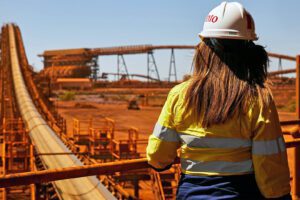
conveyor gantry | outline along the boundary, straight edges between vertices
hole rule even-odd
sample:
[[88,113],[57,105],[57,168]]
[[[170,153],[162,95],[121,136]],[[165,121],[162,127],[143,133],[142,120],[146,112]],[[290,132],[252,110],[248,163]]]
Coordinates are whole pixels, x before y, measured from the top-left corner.
[[[67,148],[53,130],[50,128],[37,110],[26,87],[20,66],[17,46],[16,44],[15,29],[14,25],[10,24],[8,25],[9,33],[9,46],[13,80],[15,92],[19,109],[23,120],[27,123],[31,139],[35,146],[38,154],[60,153],[63,152],[68,155],[50,155],[40,156],[47,169],[55,169],[76,166],[83,166],[82,162]],[[80,178],[55,181],[54,184],[61,199],[77,199],[116,199],[100,182],[95,176],[89,176]]]

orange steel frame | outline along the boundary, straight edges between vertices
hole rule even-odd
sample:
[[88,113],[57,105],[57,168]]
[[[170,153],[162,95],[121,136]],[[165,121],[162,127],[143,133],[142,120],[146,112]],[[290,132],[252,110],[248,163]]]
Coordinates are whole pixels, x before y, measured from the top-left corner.
[[121,160],[128,159],[139,158],[140,156],[137,149],[138,144],[145,144],[146,140],[139,140],[138,133],[139,135],[138,129],[134,127],[130,127],[128,130],[128,139],[119,140],[115,140],[114,135],[115,127],[115,123],[113,119],[107,118],[102,119],[97,121],[98,124],[95,123],[94,119],[80,120],[73,117],[73,138],[76,144],[84,144],[88,145],[89,152],[90,156],[94,157],[98,157],[102,155],[104,161],[109,160]]
[[[89,129],[93,127],[93,119],[84,120],[80,120],[75,118],[73,120],[73,137],[75,142],[78,142],[82,140],[88,140],[89,138]],[[83,126],[84,123],[84,128]],[[87,124],[89,125],[86,125]]]
[[[294,160],[293,169],[294,173],[293,184],[293,188],[292,193],[295,199],[300,198],[300,146],[298,146],[293,149],[294,154]],[[297,119],[300,120],[300,55],[297,55],[296,58],[296,109]],[[300,124],[298,128],[300,129]]]
[[[269,56],[281,59],[283,59],[296,62],[296,69],[283,70],[269,73],[272,75],[276,75],[290,73],[296,72],[296,120],[285,121],[280,124],[284,125],[297,125],[297,126],[296,130],[292,130],[297,133],[290,132],[292,133],[289,133],[293,136],[299,137],[300,131],[300,54],[295,57],[284,55],[272,53],[268,53]],[[294,161],[292,167],[293,168],[292,193],[294,199],[300,199],[300,145],[295,145],[293,149]],[[292,140],[290,144],[294,143],[293,142]]]
[[[28,130],[26,130],[25,126],[21,118],[15,119],[11,119],[3,118],[3,143],[2,160],[3,170],[2,174],[4,175],[13,173],[17,173],[29,171],[34,171],[34,165],[33,146],[30,144],[28,136]],[[34,185],[30,185],[31,195],[31,199],[34,200],[35,198],[35,189]],[[2,199],[6,200],[8,191],[4,187],[1,192],[3,192]],[[20,163],[17,165],[16,167],[16,163]]]
[[[300,54],[295,57],[277,54],[271,53],[269,53],[269,56],[281,59],[285,59],[291,61],[295,61],[296,63],[296,69],[283,70],[275,72],[271,75],[276,75],[290,73],[296,72],[296,120],[293,120],[281,122],[282,125],[297,125],[297,128],[290,133],[292,136],[299,137],[300,131]],[[292,193],[294,199],[300,199],[300,145],[295,145],[293,149],[294,161],[292,167],[293,168]],[[290,144],[294,142],[292,140]]]
[[112,151],[114,158],[118,159],[118,160],[139,158],[140,156],[137,150],[138,133],[138,129],[134,127],[130,127],[132,128],[128,129],[128,139],[126,140],[113,140],[112,143],[113,146]]
[[111,155],[112,147],[112,142],[114,138],[114,134],[115,124],[114,120],[113,120],[109,118],[104,118],[103,125],[100,127],[91,127],[89,130],[89,151],[92,157],[94,156],[98,156],[103,155],[103,160],[105,161],[108,159],[112,160],[112,153]]
[[[155,198],[159,200],[174,199],[176,198],[176,192],[180,177],[180,167],[177,163],[171,167],[171,168],[167,170],[162,172],[158,172],[153,169],[150,170],[151,174],[152,185]],[[170,186],[165,183],[168,182],[169,180]]]

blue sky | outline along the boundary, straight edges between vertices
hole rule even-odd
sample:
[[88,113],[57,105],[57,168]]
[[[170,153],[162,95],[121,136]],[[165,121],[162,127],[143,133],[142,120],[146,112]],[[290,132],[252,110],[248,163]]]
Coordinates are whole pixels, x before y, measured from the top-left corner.
[[[202,29],[204,18],[212,8],[222,2],[218,0],[153,0],[149,1],[143,0],[112,0],[108,1],[100,0],[0,0],[0,23],[15,22],[21,29],[27,54],[30,63],[38,70],[43,67],[41,60],[37,55],[48,49],[75,48],[84,47],[88,48],[142,44],[150,44],[154,45],[175,44],[193,45],[199,42],[198,34]],[[256,24],[256,31],[259,37],[258,43],[266,47],[268,51],[291,55],[300,54],[300,0],[287,0],[283,1],[277,0],[239,0],[253,16]],[[193,52],[188,50],[175,50],[177,69],[179,78],[190,71]],[[132,55],[124,56],[130,73],[137,73],[146,74],[146,55]],[[170,58],[170,51],[156,51],[155,56],[160,74],[163,79],[167,78]],[[100,57],[100,72],[116,72],[117,56]],[[283,68],[289,68],[294,67],[294,63],[283,62]],[[278,60],[272,60],[271,70],[277,69]]]

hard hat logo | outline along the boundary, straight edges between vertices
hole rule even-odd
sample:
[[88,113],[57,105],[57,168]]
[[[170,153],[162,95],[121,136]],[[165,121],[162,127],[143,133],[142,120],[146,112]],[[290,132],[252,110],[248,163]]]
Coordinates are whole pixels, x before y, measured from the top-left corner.
[[218,17],[213,15],[208,15],[206,18],[205,22],[210,22],[214,23],[218,21]]

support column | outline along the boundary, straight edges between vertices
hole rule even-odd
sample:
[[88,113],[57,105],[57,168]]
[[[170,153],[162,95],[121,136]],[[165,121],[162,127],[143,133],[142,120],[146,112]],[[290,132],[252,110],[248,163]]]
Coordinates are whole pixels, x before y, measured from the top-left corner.
[[[174,79],[176,83],[177,81],[177,76],[176,67],[175,58],[174,49],[171,49],[171,56],[170,60],[169,73],[168,82],[172,81],[171,80],[171,77],[174,76]],[[174,72],[171,71],[174,70]]]
[[120,76],[121,74],[123,75],[124,73],[127,77],[127,79],[130,79],[126,63],[123,55],[121,54],[117,56],[117,79],[120,80]]
[[[293,169],[293,186],[292,190],[293,198],[296,199],[300,198],[300,147],[298,146],[293,149],[294,158]],[[297,119],[300,119],[300,55],[297,55],[296,58],[296,111]]]
[[147,53],[147,72],[148,82],[150,79],[152,74],[155,74],[157,79],[160,81],[160,77],[159,74],[155,60],[154,56],[152,51],[151,51]]
[[[279,58],[278,65],[278,71],[282,71],[283,70],[282,67],[282,60],[283,59]],[[277,76],[282,77],[282,74],[280,74]]]
[[138,177],[134,177],[134,180],[132,181],[134,186],[134,193],[135,197],[139,198],[139,182]]
[[[31,172],[35,171],[35,167],[34,164],[35,166],[34,162],[35,164],[34,150],[33,145],[30,145],[30,170]],[[31,200],[36,200],[36,189],[35,184],[30,184],[31,198]]]
[[91,76],[93,80],[93,81],[97,81],[99,68],[98,62],[98,58],[97,56],[92,58],[90,63],[89,64],[91,68],[91,72],[92,72]]

